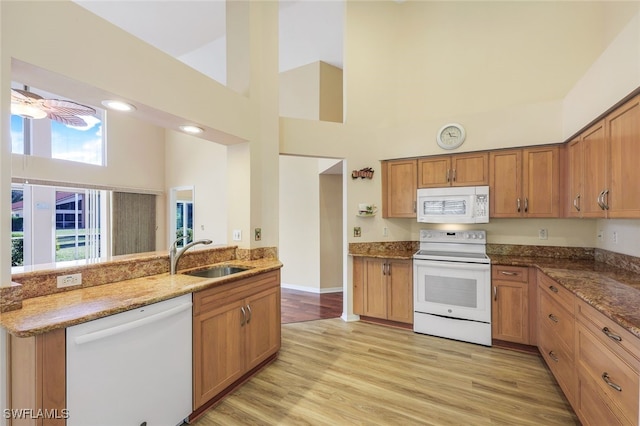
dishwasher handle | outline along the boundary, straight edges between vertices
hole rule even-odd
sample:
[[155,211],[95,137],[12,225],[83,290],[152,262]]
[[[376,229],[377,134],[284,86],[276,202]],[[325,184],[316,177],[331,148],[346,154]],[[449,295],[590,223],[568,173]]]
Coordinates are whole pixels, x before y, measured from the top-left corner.
[[111,336],[124,333],[125,332],[160,320],[177,314],[191,308],[192,306],[192,302],[188,302],[155,314],[136,320],[127,323],[93,332],[75,337],[75,343],[79,345],[91,342]]

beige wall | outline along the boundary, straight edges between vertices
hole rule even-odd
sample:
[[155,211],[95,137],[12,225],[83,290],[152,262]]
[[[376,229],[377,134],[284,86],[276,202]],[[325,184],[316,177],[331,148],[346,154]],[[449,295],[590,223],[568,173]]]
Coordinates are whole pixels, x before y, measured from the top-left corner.
[[319,115],[319,120],[343,123],[343,71],[339,68],[323,62],[319,62],[320,85],[319,102],[320,106]]
[[319,256],[320,268],[320,286],[321,292],[342,291],[343,283],[343,255],[342,251],[343,217],[342,196],[343,174],[324,174],[320,173],[319,178],[319,214],[320,252]]

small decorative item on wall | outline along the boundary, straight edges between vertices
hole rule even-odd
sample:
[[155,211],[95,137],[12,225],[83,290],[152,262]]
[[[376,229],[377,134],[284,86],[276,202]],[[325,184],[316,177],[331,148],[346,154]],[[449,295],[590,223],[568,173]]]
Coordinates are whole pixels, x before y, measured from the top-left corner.
[[365,178],[372,179],[374,172],[374,171],[371,167],[367,167],[359,170],[356,170],[352,171],[352,178],[355,179],[359,178],[363,179]]
[[368,217],[373,216],[377,213],[377,208],[375,205],[371,204],[361,203],[358,207],[358,216],[364,217]]

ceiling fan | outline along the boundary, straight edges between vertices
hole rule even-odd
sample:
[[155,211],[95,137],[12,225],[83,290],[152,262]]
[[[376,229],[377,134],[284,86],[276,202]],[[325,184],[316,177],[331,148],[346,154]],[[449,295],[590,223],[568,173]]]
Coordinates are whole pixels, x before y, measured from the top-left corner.
[[87,126],[87,122],[79,116],[88,116],[96,114],[96,109],[67,100],[51,99],[46,99],[41,96],[26,90],[15,89],[11,89],[11,113],[20,116],[33,119],[48,118],[57,121],[66,125],[81,127]]

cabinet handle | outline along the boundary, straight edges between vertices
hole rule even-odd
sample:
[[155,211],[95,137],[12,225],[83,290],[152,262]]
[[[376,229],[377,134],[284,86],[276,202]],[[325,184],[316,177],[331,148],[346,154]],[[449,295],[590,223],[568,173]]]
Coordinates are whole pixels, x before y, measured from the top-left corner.
[[454,167],[453,172],[453,182],[457,181],[456,180],[456,170]]
[[413,212],[416,213],[417,213],[417,201],[414,201],[413,206]]
[[555,315],[551,314],[550,315],[549,313],[548,318],[555,323],[558,323],[559,320],[558,319]]
[[607,372],[603,372],[601,377],[605,382],[606,384],[615,390],[619,392],[623,391],[622,390],[621,386],[618,385],[610,380],[610,378]]
[[618,342],[622,342],[622,337],[618,335],[611,332],[608,328],[609,327],[604,327],[601,331],[609,338]]
[[579,205],[580,199],[580,194],[577,194],[573,201],[573,205],[576,210],[576,211],[580,212],[580,203]]
[[597,198],[597,203],[602,210],[606,209],[605,208],[603,202],[604,190],[600,192]]
[[521,202],[520,198],[517,198],[517,212],[521,212]]
[[516,276],[520,274],[516,272],[503,271],[500,271],[501,274],[511,276]]
[[604,210],[609,210],[609,206],[606,201],[609,191],[608,189],[605,189],[602,194],[602,205]]
[[450,182],[450,169],[447,169],[446,174],[446,182]]
[[389,276],[391,275],[390,264],[391,263],[387,263],[386,265],[387,275]]
[[241,326],[243,326],[247,323],[246,320],[246,312],[244,307],[241,307],[242,317]]
[[528,197],[525,198],[524,207],[524,212],[527,213],[528,211]]
[[553,361],[557,363],[558,361],[559,363],[559,360],[557,356],[555,355],[553,351],[549,351],[548,356],[549,354],[549,356]]
[[252,311],[249,304],[246,305],[246,306],[248,314],[246,324],[249,324],[252,318]]
[[557,293],[558,293],[558,289],[555,286],[551,285],[550,284],[549,288],[552,292]]
[[386,275],[386,263],[383,263],[381,266],[382,270],[382,274],[385,275]]
[[494,301],[498,300],[497,299],[497,288],[495,285],[493,288],[494,297]]

